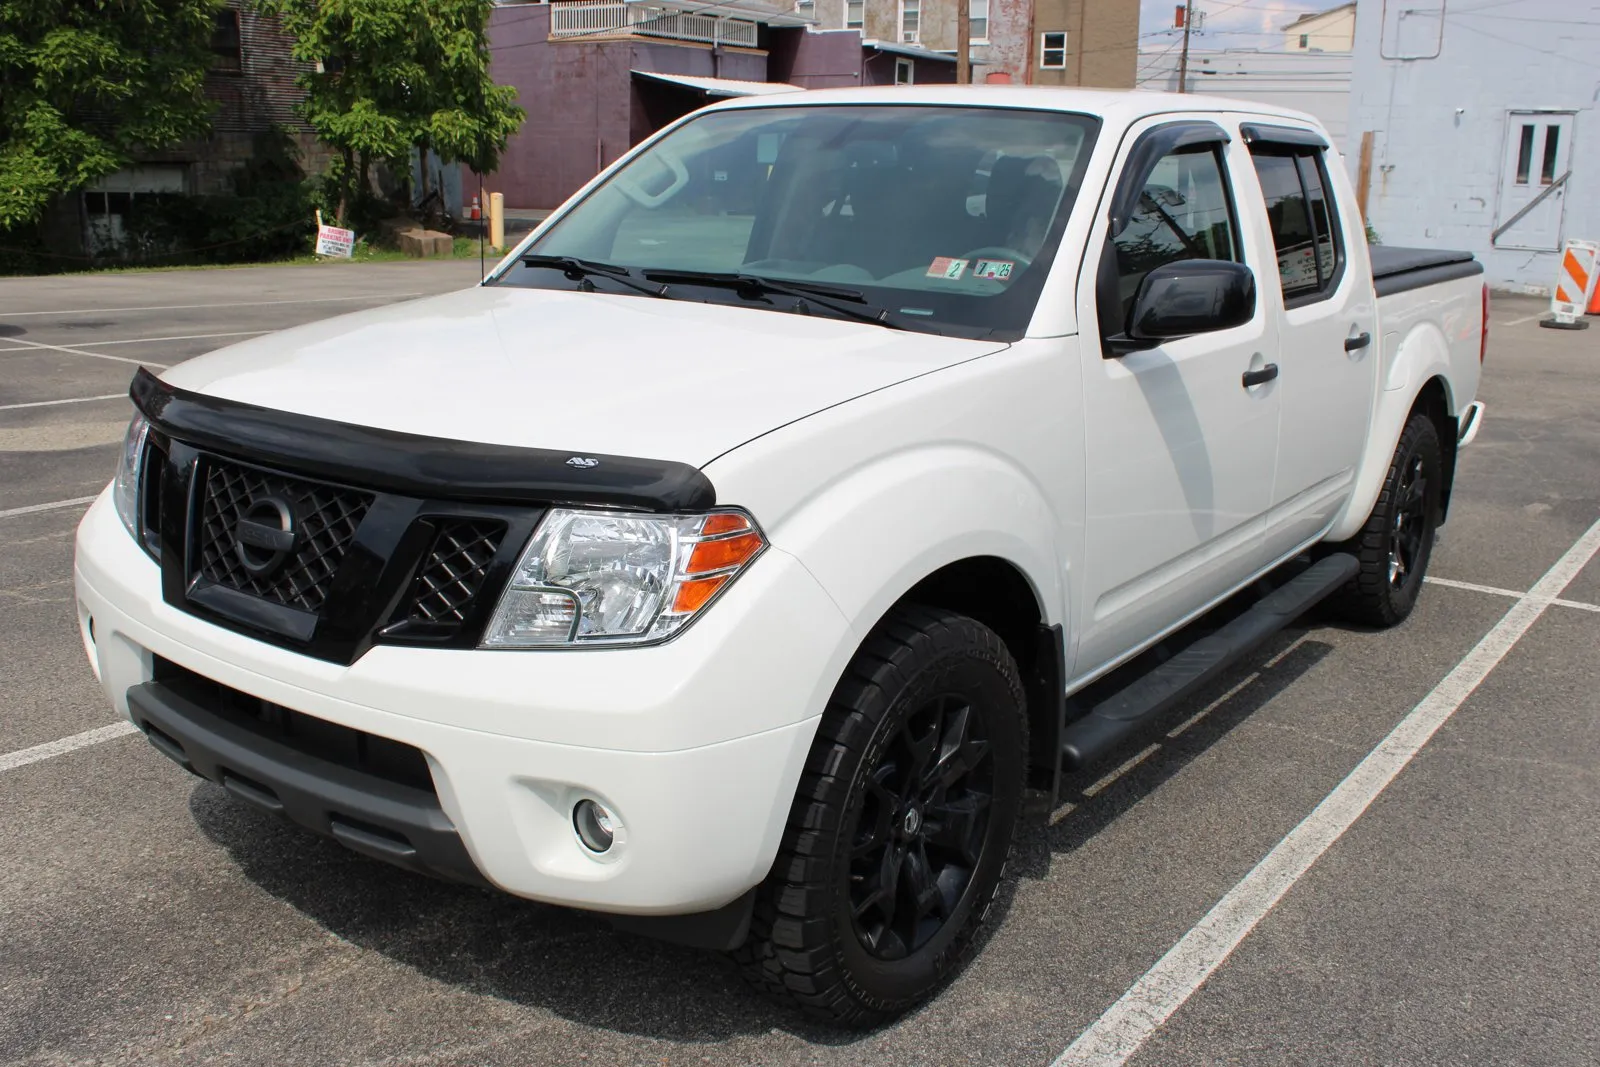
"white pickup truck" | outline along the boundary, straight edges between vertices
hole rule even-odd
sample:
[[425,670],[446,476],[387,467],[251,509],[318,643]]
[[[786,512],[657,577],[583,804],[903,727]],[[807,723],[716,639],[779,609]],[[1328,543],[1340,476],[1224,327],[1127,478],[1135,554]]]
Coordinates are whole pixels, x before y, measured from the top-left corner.
[[1477,432],[1487,296],[1470,255],[1369,248],[1341,161],[1311,118],[1208,97],[996,87],[890,87],[728,101],[686,117],[606,169],[473,289],[328,320],[239,344],[133,382],[134,417],[115,481],[81,522],[75,569],[83,642],[109,699],[162,753],[248,802],[400,867],[607,915],[622,928],[732,951],[754,983],[822,1018],[867,1025],[925,1000],[968,957],[1002,880],[1025,793],[1105,758],[1219,671],[1326,596],[1358,624],[1391,626],[1412,610],[1450,494],[1457,450]]

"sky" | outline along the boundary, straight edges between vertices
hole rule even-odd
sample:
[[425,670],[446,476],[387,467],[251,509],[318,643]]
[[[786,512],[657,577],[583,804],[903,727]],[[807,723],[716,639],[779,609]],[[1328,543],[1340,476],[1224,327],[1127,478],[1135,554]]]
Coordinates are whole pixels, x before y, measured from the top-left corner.
[[[1342,0],[1196,0],[1195,6],[1207,13],[1203,31],[1191,41],[1191,48],[1213,49],[1228,48],[1279,47],[1282,41],[1282,28],[1307,11],[1322,10],[1337,6]],[[1164,38],[1154,34],[1172,29],[1174,9],[1181,0],[1141,0],[1141,48],[1159,47]]]

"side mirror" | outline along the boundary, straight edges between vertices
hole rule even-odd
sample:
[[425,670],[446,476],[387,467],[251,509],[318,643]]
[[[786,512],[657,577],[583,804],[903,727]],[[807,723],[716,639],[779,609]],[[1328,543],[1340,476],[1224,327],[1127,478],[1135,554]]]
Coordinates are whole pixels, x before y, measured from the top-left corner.
[[1136,294],[1129,322],[1129,337],[1135,341],[1152,343],[1240,326],[1252,320],[1255,308],[1255,285],[1253,271],[1242,263],[1211,260],[1188,260],[1166,264],[1151,271],[1143,280]]

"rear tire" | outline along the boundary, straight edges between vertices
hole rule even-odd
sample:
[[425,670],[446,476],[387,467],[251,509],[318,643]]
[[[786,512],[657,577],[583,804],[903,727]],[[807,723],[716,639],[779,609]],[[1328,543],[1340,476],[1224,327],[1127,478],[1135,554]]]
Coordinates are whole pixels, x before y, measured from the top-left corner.
[[1355,555],[1361,564],[1358,574],[1336,595],[1332,603],[1337,614],[1351,622],[1386,629],[1404,620],[1414,607],[1429,562],[1439,519],[1444,474],[1441,443],[1435,423],[1424,412],[1414,412],[1405,426],[1385,478],[1380,496],[1360,534],[1337,548]]
[[997,635],[977,621],[940,609],[901,606],[890,613],[864,642],[834,692],[810,752],[773,870],[757,891],[750,939],[733,954],[748,981],[763,992],[834,1024],[855,1027],[875,1025],[926,1000],[967,961],[993,904],[1009,858],[1027,772],[1027,728],[1024,694],[1017,666]]

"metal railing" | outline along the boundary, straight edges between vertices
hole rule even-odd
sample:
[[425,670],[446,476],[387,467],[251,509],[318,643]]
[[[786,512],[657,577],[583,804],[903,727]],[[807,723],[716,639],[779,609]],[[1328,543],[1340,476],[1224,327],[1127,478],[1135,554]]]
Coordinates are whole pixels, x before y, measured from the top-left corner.
[[757,47],[758,23],[748,20],[709,14],[692,13],[617,0],[568,0],[551,4],[550,36],[554,38],[639,36],[746,47]]

